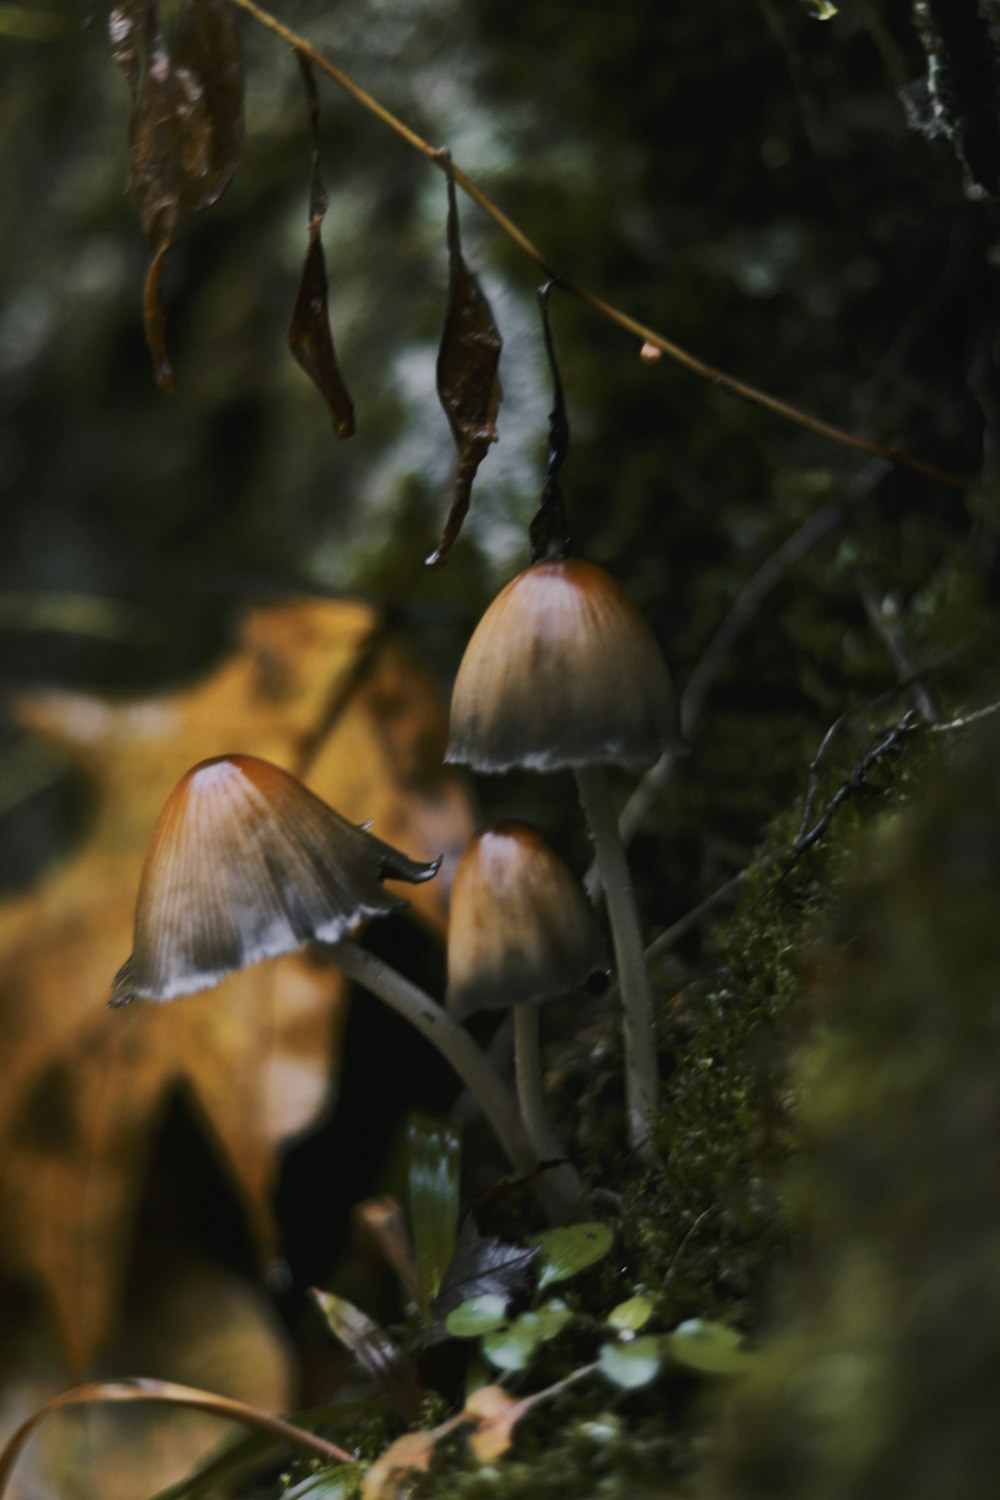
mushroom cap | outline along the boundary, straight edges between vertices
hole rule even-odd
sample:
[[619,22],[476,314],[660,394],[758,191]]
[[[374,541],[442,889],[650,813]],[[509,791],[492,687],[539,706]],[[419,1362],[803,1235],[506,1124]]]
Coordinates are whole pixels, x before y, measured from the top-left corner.
[[519,767],[540,771],[590,764],[649,765],[676,736],[674,697],[668,669],[651,630],[620,586],[602,569],[576,558],[536,563],[510,581],[484,613],[466,649],[453,690],[447,760],[485,772],[500,772]]
[[115,976],[109,1004],[120,1007],[137,997],[163,1001],[214,986],[228,974],[265,958],[292,952],[313,941],[337,943],[366,917],[386,914],[403,904],[383,889],[384,877],[419,883],[435,874],[441,861],[422,865],[342,818],[289,773],[256,757],[233,755],[203,761],[185,774],[163,808],[144,862],[135,912],[133,953]]
[[482,831],[469,843],[458,865],[452,886],[448,940],[447,1008],[458,1020],[479,1008],[505,1008],[520,1004],[538,1004],[578,988],[606,959],[597,921],[578,880],[537,830],[522,822],[504,821]]

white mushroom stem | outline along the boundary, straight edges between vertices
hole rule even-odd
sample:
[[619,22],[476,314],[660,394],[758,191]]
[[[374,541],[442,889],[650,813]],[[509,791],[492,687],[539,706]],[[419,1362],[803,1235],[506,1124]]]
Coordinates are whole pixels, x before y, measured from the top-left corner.
[[551,1174],[566,1197],[568,1206],[581,1201],[584,1189],[578,1175],[570,1163],[564,1160],[565,1154],[551,1127],[545,1107],[538,1006],[517,1004],[514,1008],[516,1086],[521,1115],[531,1144],[539,1159],[545,1161],[558,1160],[560,1164]]
[[604,770],[600,766],[575,767],[578,792],[591,831],[607,904],[624,1013],[623,1020],[627,1119],[630,1146],[644,1156],[650,1155],[648,1117],[658,1103],[659,1083],[652,989],[645,960],[633,887]]
[[[513,1095],[475,1042],[431,997],[379,957],[347,940],[334,945],[322,945],[333,962],[348,976],[380,998],[405,1019],[440,1052],[478,1102],[515,1170],[528,1177],[537,1172],[539,1157],[531,1145]],[[549,1217],[557,1222],[565,1217],[567,1206],[556,1184],[547,1180],[550,1175],[543,1173],[534,1180],[535,1191]]]

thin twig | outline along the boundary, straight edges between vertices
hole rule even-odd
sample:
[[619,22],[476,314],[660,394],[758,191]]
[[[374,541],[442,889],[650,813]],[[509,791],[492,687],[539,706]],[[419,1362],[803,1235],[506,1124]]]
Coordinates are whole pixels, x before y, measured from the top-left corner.
[[[694,928],[717,907],[736,896],[752,874],[756,874],[777,863],[786,851],[777,851],[756,859],[725,882],[661,933],[645,949],[645,958],[651,966],[664,957]],[[792,849],[793,855],[805,841],[816,842],[815,827],[810,834],[816,790],[816,775],[822,758],[835,736],[853,715],[846,711],[826,731],[809,769],[809,782],[800,830]],[[1000,712],[1000,702],[994,702],[946,722],[938,722],[926,727],[928,732],[938,734],[960,731]],[[858,776],[859,767],[842,786],[820,820],[825,830],[836,808],[845,798],[852,777]],[[888,732],[894,748],[899,726]],[[911,722],[908,727],[909,734],[919,727]],[[904,684],[893,690],[894,694],[910,684]]]
[[836,791],[813,826],[798,836],[792,848],[792,854],[796,860],[817,842],[826,832],[834,814],[840,805],[860,789],[871,770],[889,755],[897,752],[905,738],[914,726],[915,710],[909,710],[896,725],[887,731],[872,749],[868,751]]
[[942,733],[963,729],[1000,711],[1000,702],[994,702],[948,722],[937,723],[929,727],[931,732]]
[[[547,276],[557,281],[563,290],[645,344],[651,345],[685,368],[728,391],[839,444],[897,464],[955,489],[968,489],[974,478],[950,472],[893,446],[847,432],[713,366],[585,288],[563,277],[550,260],[466,173],[452,164],[450,169],[453,180]],[[301,36],[252,0],[231,0],[234,5],[248,13],[329,76],[356,101],[440,169],[444,169],[440,151],[419,135]]]
[[859,573],[858,587],[868,620],[897,671],[900,680],[910,682],[910,692],[917,710],[925,725],[930,726],[940,720],[940,713],[929,690],[922,679],[923,675],[913,662],[899,628],[894,625],[883,607],[873,583],[865,573]]
[[809,768],[807,787],[798,837],[803,838],[811,823],[818,788],[819,772],[824,757],[831,743],[848,721],[850,715],[846,710],[827,729],[811,762]]
[[[740,592],[693,671],[679,702],[681,734],[685,739],[694,733],[709,693],[731,649],[757,613],[764,600],[786,573],[843,520],[848,511],[870,495],[887,470],[882,460],[872,460],[855,475],[844,498],[809,515],[764,562]],[[641,778],[622,810],[619,825],[623,841],[627,844],[644,822],[653,803],[670,780],[679,751],[671,747]],[[584,881],[592,900],[599,896],[599,878],[593,865]]]
[[[718,906],[733,897],[747,881],[751,867],[748,866],[731,878],[669,927],[646,947],[645,956],[647,963],[652,966],[673,949],[680,940]],[[753,868],[760,868],[771,862],[773,857],[768,856]]]

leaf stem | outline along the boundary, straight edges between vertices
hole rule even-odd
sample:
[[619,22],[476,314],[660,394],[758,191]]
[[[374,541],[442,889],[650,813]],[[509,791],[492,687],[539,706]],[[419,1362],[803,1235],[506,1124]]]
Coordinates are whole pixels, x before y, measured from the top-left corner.
[[450,158],[419,135],[305,39],[253,0],[230,0],[304,56],[419,153],[451,176],[453,180],[543,272],[572,296],[643,343],[650,344],[682,367],[729,392],[845,447],[886,459],[952,488],[967,490],[975,478],[948,471],[894,446],[845,431],[709,364],[596,294],[562,276],[550,260],[467,174],[450,162]]
[[36,1427],[50,1414],[65,1407],[105,1402],[150,1402],[197,1410],[259,1428],[294,1445],[306,1448],[331,1461],[352,1463],[355,1456],[319,1436],[238,1400],[171,1382],[144,1378],[131,1378],[113,1381],[95,1381],[66,1391],[44,1404],[25,1420],[8,1439],[0,1455],[0,1495],[4,1491],[20,1452]]

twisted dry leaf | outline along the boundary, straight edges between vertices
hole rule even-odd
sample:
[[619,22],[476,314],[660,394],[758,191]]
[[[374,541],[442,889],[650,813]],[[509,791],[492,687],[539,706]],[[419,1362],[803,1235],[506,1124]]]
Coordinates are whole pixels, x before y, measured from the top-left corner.
[[469,507],[473,479],[491,444],[497,440],[496,417],[503,394],[497,371],[502,345],[488,302],[463,257],[454,181],[449,171],[447,231],[449,262],[449,284],[445,318],[437,364],[437,391],[449,421],[458,453],[453,498],[439,547],[425,560],[431,569],[443,566],[460,530]]
[[321,171],[317,90],[310,62],[300,51],[298,57],[308,104],[312,145],[309,233],[309,242],[297,292],[288,334],[289,348],[295,360],[313,381],[328,403],[335,432],[341,440],[353,436],[356,428],[353,404],[337,362],[329,316],[326,265],[320,230],[328,207]]

